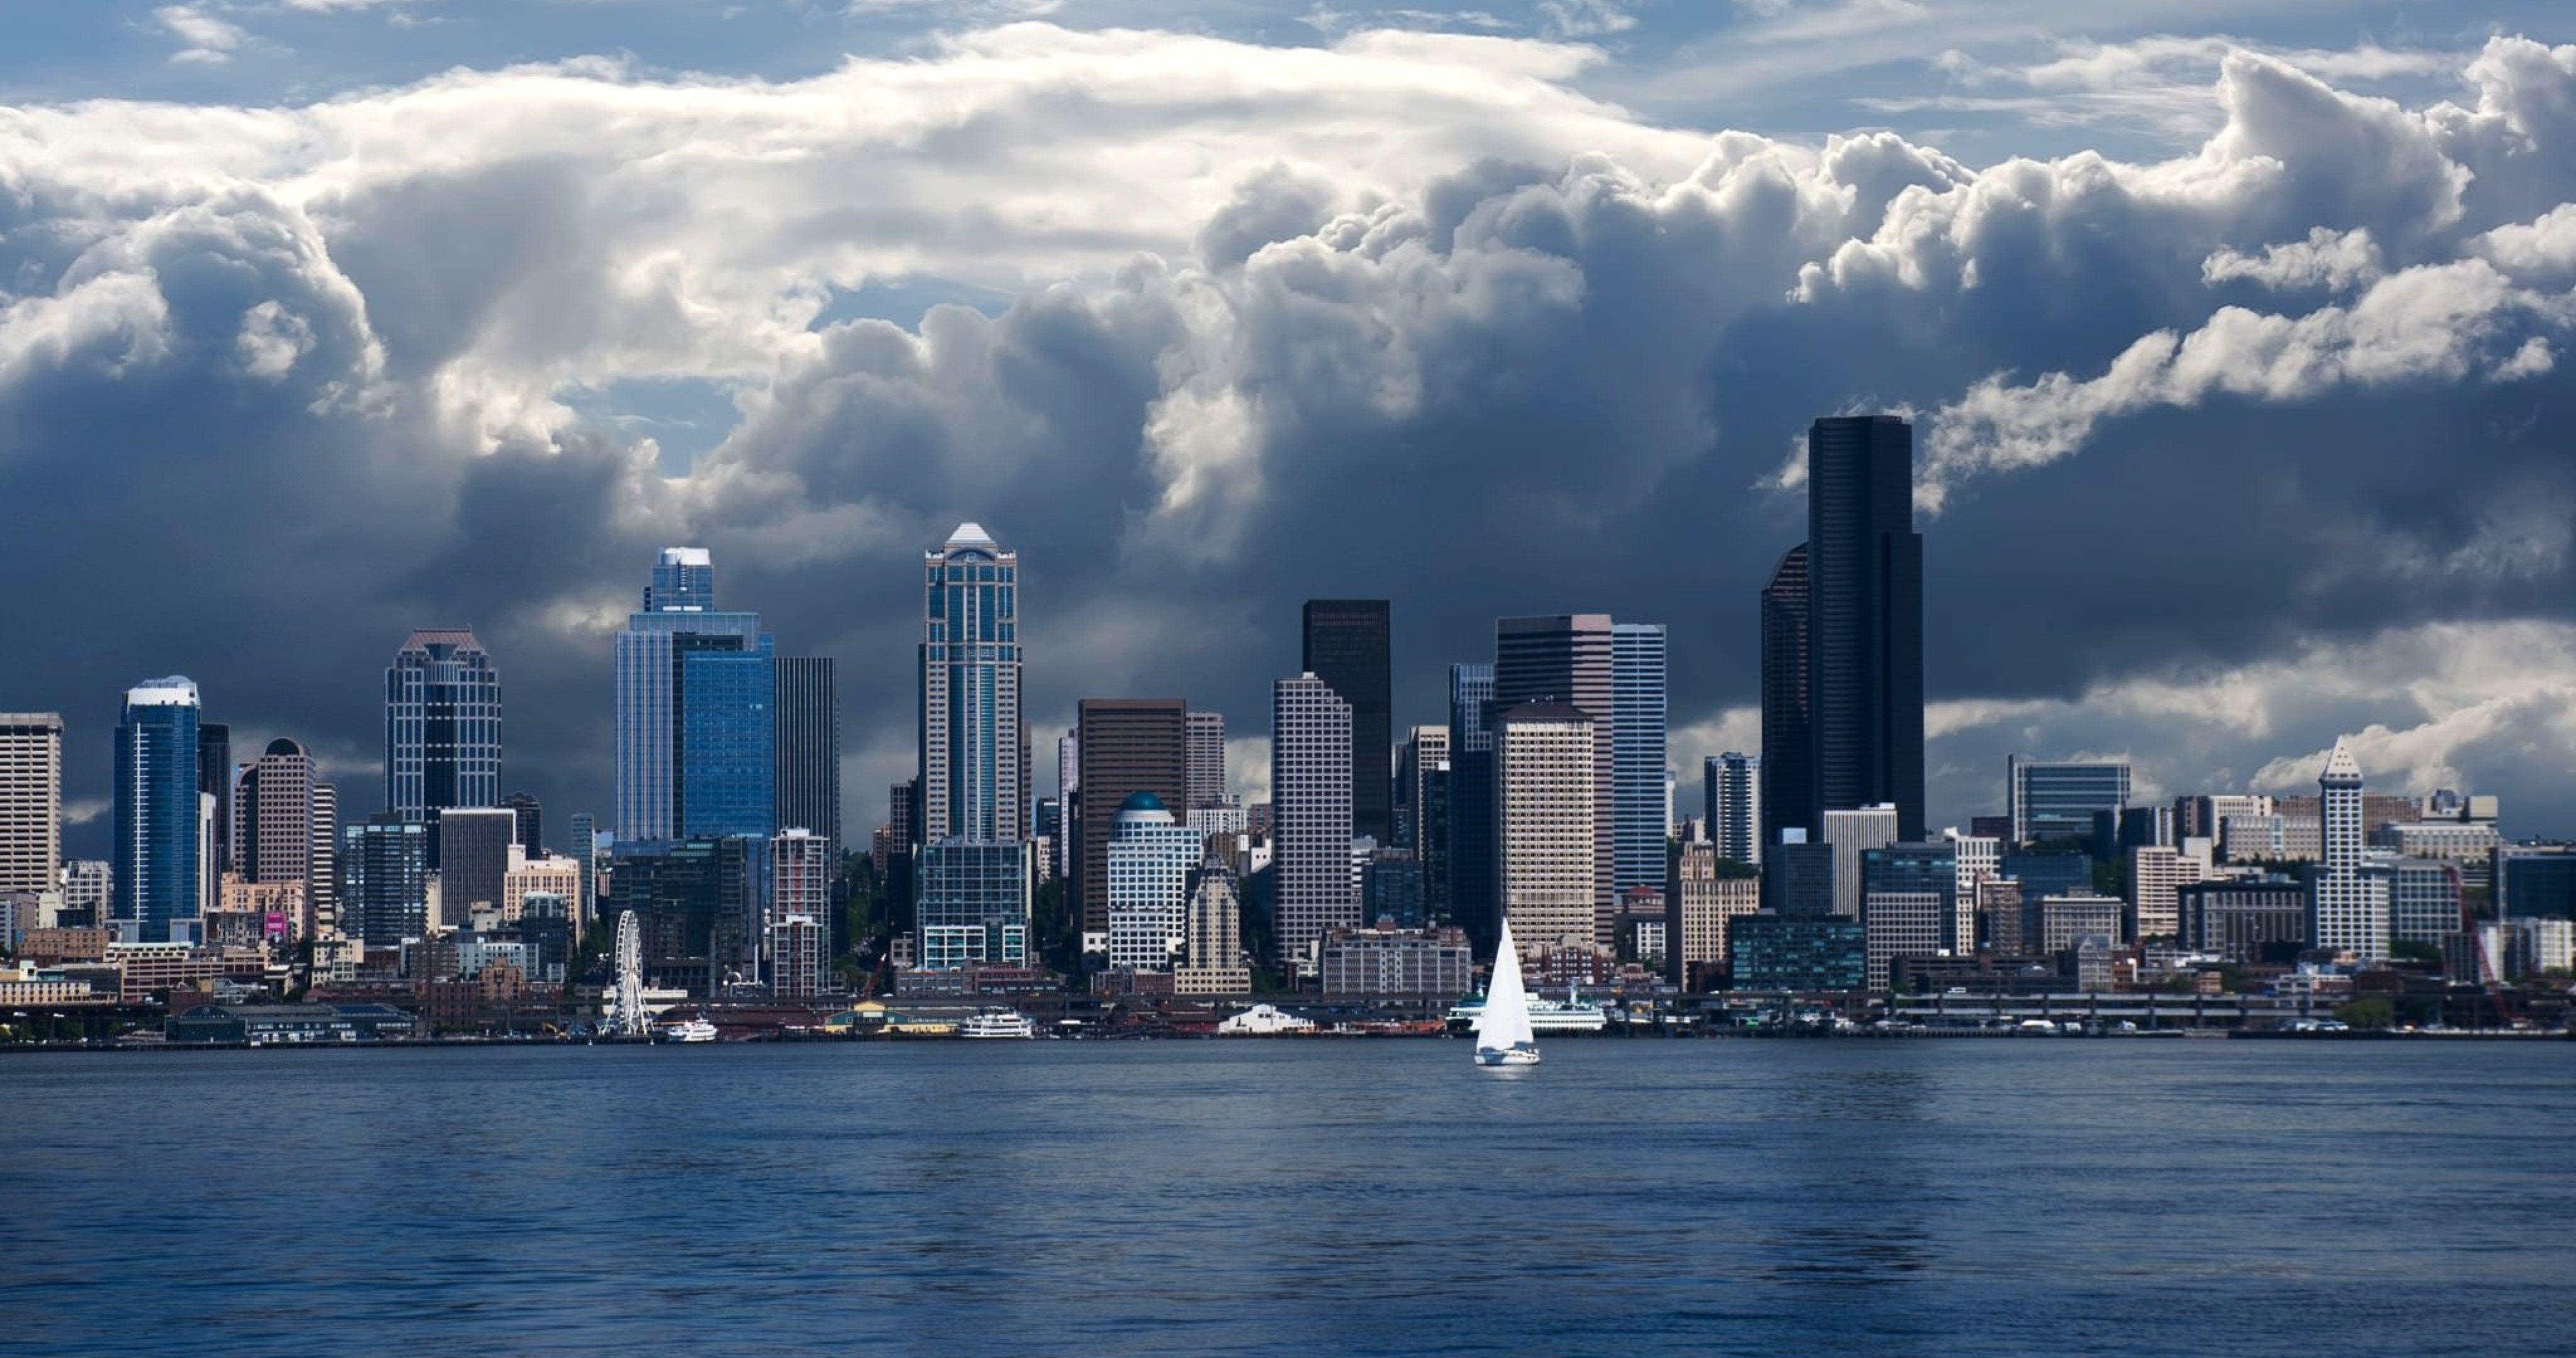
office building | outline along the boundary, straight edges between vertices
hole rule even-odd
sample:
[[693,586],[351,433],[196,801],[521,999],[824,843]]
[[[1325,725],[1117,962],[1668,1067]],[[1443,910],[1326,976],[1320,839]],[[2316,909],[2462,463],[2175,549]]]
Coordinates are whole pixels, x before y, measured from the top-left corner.
[[2183,885],[2176,890],[2183,945],[2196,952],[2214,953],[2231,962],[2287,964],[2306,946],[2309,923],[2307,892],[2303,885],[2286,879],[2253,880],[2225,878]]
[[1950,892],[1901,891],[1871,892],[1864,895],[1866,986],[1873,991],[1888,991],[1898,958],[1928,958],[1946,953],[1943,941],[1952,926],[1953,902]]
[[200,845],[200,857],[211,863],[216,875],[236,870],[236,862],[231,849],[233,814],[231,801],[236,770],[232,760],[228,724],[201,722],[198,729],[198,773],[200,794],[214,796],[216,803],[211,821],[214,828],[215,842],[211,848]]
[[579,862],[583,870],[577,905],[576,925],[578,929],[597,918],[597,867],[599,856],[598,833],[595,816],[584,811],[570,816],[570,856]]
[[191,941],[202,904],[198,756],[199,695],[196,685],[182,675],[147,681],[127,691],[115,738],[112,828],[111,917],[124,940],[153,944]]
[[2041,952],[2052,955],[2066,951],[2087,935],[2103,935],[2114,945],[2126,941],[2126,902],[2116,897],[2099,896],[2087,892],[2031,898],[2025,886],[2026,942],[2035,942]]
[[1803,828],[1787,827],[1782,841],[1771,846],[1762,873],[1762,892],[1766,911],[1793,917],[1836,916],[1837,847],[1821,841],[1809,842]]
[[1868,979],[1866,938],[1862,921],[1835,917],[1800,917],[1761,913],[1734,920],[1730,930],[1732,989],[1802,993],[1848,992],[1863,989]]
[[1022,650],[1017,634],[1017,553],[1003,549],[978,524],[961,523],[940,550],[925,553],[923,635],[920,651],[919,773],[922,844],[957,839],[980,843],[1024,841],[1031,798],[1028,739],[1022,716]]
[[[709,996],[730,978],[756,974],[755,928],[763,907],[767,841],[743,835],[618,843],[613,850],[603,924],[614,932],[616,917],[631,911],[638,915],[644,979],[648,987],[681,989],[698,996]],[[454,906],[444,909],[454,919]]]
[[2456,864],[2440,860],[2395,858],[2369,860],[2364,871],[2385,875],[2389,910],[2389,930],[2391,942],[2405,942],[2439,947],[2447,936],[2462,931],[2466,922],[2462,910],[2463,876]]
[[1223,867],[1211,864],[1200,867],[1190,886],[1185,923],[1185,958],[1174,974],[1174,992],[1180,995],[1216,995],[1249,994],[1252,986],[1251,970],[1244,964],[1241,905],[1235,876]]
[[2276,805],[2271,796],[2222,794],[2179,797],[2173,802],[2175,839],[2196,838],[2217,839],[2224,820],[2235,816],[2254,817],[2275,815]]
[[836,864],[844,841],[841,822],[840,715],[837,702],[835,661],[828,657],[778,657],[774,663],[773,712],[775,765],[773,802],[779,829],[804,828],[825,842],[824,855]]
[[1428,846],[1422,827],[1428,782],[1449,763],[1450,733],[1446,725],[1422,725],[1411,728],[1399,757],[1395,796],[1395,847],[1421,851]]
[[1444,856],[1446,916],[1464,926],[1479,949],[1489,948],[1495,936],[1498,906],[1495,883],[1493,733],[1494,679],[1492,666],[1483,664],[1452,664],[1448,678],[1450,770],[1447,786],[1446,852]]
[[2027,941],[2023,891],[2020,883],[2009,878],[1991,878],[1977,883],[1974,889],[1975,924],[1973,937],[1978,948],[1998,956],[2025,956]]
[[438,864],[437,813],[455,807],[489,807],[500,803],[501,687],[492,659],[469,629],[421,629],[410,633],[385,672],[385,806],[403,819],[430,825],[431,866]]
[[1301,669],[1325,683],[1351,709],[1352,831],[1385,846],[1394,843],[1390,762],[1392,749],[1390,605],[1384,599],[1319,599],[1306,601],[1302,615]]
[[58,888],[61,858],[62,721],[58,713],[0,713],[0,894],[52,892]]
[[331,879],[331,838],[337,835],[337,824],[327,824],[317,803],[318,781],[310,754],[294,739],[273,739],[257,759],[244,766],[236,782],[233,803],[235,822],[231,836],[240,877],[251,883],[304,883],[309,899],[321,899]]
[[616,637],[617,837],[629,845],[684,837],[769,836],[774,827],[774,641],[760,629],[758,613],[716,610],[714,569],[704,548],[664,548],[639,610]]
[[498,912],[506,900],[506,880],[516,842],[516,818],[507,808],[449,808],[439,812],[436,833],[440,846],[438,877],[441,924],[467,928],[477,908]]
[[584,866],[574,858],[540,854],[530,858],[519,845],[512,844],[508,853],[508,865],[503,875],[500,918],[506,924],[514,924],[525,917],[528,901],[535,897],[555,897],[567,904],[562,916],[568,937],[578,937],[579,921],[574,918],[573,904],[578,902]]
[[1757,866],[1763,861],[1762,762],[1758,755],[1728,752],[1706,758],[1703,771],[1704,817],[1708,840],[1714,845],[1717,857]]
[[2202,879],[2202,863],[2170,847],[2143,846],[2130,851],[2129,897],[2134,914],[2136,938],[2143,939],[2179,939],[2181,932],[2179,889]]
[[546,852],[543,835],[543,819],[541,803],[534,795],[525,791],[515,791],[501,799],[500,805],[514,815],[514,841],[523,853],[531,857],[542,857]]
[[1728,959],[1731,923],[1760,909],[1760,880],[1730,859],[1724,859],[1713,843],[1699,840],[1674,847],[1666,892],[1668,966],[1673,982],[1689,990],[1705,990]]
[[2364,872],[2363,775],[2346,742],[2339,738],[2319,778],[2322,862],[2309,870],[2312,945],[2321,949],[2352,952],[2363,963],[2385,960],[2389,938],[2389,904],[2386,877]]
[[1666,844],[1671,832],[1671,799],[1667,753],[1668,661],[1666,630],[1664,624],[1612,623],[1613,887],[1620,893],[1637,886],[1663,887],[1666,870]]
[[1611,945],[1602,935],[1603,914],[1598,908],[1596,858],[1602,841],[1596,832],[1601,808],[1594,722],[1584,710],[1566,702],[1529,702],[1500,710],[1495,720],[1497,879],[1505,918],[1511,923],[1515,940],[1525,950],[1588,950]]
[[[1820,418],[1811,426],[1808,455],[1809,535],[1805,547],[1805,754],[1803,766],[1785,780],[1810,784],[1809,800],[1783,824],[1821,825],[1824,812],[1883,804],[1897,807],[1898,838],[1918,842],[1923,836],[1922,538],[1913,529],[1911,426],[1894,416]],[[1772,748],[1766,718],[1766,769],[1793,758],[1787,751]],[[1774,646],[1766,607],[1766,656],[1799,649],[1793,644]]]
[[1319,676],[1309,673],[1273,683],[1272,779],[1274,928],[1279,965],[1303,970],[1317,963],[1316,947],[1326,930],[1359,924],[1359,901],[1351,863],[1354,840],[1351,705]]
[[2114,818],[2127,806],[2131,784],[2130,765],[2117,762],[2064,762],[2032,761],[2016,755],[2007,758],[2008,795],[2014,845],[2025,845],[2072,838],[2090,841],[2095,833],[2095,813],[2107,810]]
[[1140,791],[1126,796],[1110,826],[1107,861],[1110,966],[1147,971],[1169,971],[1186,943],[1186,891],[1189,875],[1202,862],[1202,839],[1169,811],[1155,793]]
[[1813,834],[1821,828],[1810,820],[1816,794],[1813,772],[1813,727],[1810,709],[1808,627],[1809,590],[1807,546],[1802,544],[1786,552],[1759,596],[1761,714],[1762,736],[1757,819],[1763,849],[1784,842],[1784,831],[1794,829]]
[[921,848],[917,898],[918,962],[924,970],[953,971],[975,964],[1018,967],[1030,964],[1028,941],[1033,883],[1031,852],[1027,842],[994,843],[951,839]]
[[1861,899],[1864,889],[1863,856],[1867,852],[1902,840],[1900,809],[1891,803],[1872,806],[1824,811],[1820,817],[1823,842],[1832,849],[1833,914],[1852,919],[1861,918]]
[[2576,917],[2576,845],[2503,845],[2494,850],[2492,875],[2498,912],[2507,917]]
[[1617,910],[1615,814],[1616,801],[1616,692],[1613,621],[1606,613],[1499,619],[1497,623],[1494,703],[1497,714],[1534,702],[1570,705],[1587,718],[1595,741],[1594,852],[1596,929],[1602,946],[1609,946],[1611,921]]
[[1950,828],[1941,837],[1951,848],[1956,862],[1955,901],[1956,914],[1952,934],[1957,952],[1973,951],[1979,937],[1976,922],[1979,886],[2000,876],[2001,837],[1965,834]]
[[1183,811],[1194,811],[1221,805],[1226,799],[1225,719],[1220,712],[1190,710],[1185,715],[1185,758],[1188,799]]
[[2024,899],[2034,902],[2045,895],[2090,893],[2094,886],[2093,858],[2082,852],[2007,852],[2001,855],[1998,869],[2001,876],[2020,882]]
[[1429,930],[1343,927],[1332,930],[1323,940],[1319,987],[1324,995],[1407,995],[1456,997],[1472,990],[1475,955],[1464,933],[1455,929]]
[[771,992],[780,998],[807,998],[824,988],[832,953],[833,887],[837,872],[834,841],[823,832],[791,826],[772,838],[769,847],[769,887],[764,944]]
[[1079,869],[1070,882],[1079,911],[1086,953],[1105,951],[1108,941],[1107,853],[1113,821],[1131,793],[1150,792],[1164,807],[1187,806],[1187,715],[1185,702],[1177,698],[1082,699],[1078,705],[1079,813],[1074,825]]

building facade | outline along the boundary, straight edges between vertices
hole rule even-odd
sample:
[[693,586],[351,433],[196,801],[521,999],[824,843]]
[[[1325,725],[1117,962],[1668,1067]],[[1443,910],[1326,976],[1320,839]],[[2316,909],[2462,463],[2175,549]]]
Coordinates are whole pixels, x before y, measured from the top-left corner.
[[1595,906],[1599,945],[1606,947],[1617,910],[1616,863],[1616,692],[1614,624],[1609,614],[1591,613],[1501,619],[1497,620],[1494,704],[1497,714],[1537,702],[1573,706],[1590,724],[1595,750],[1594,832]]
[[1832,850],[1833,913],[1844,918],[1860,919],[1864,884],[1864,854],[1902,840],[1900,812],[1892,803],[1873,806],[1832,810],[1821,813],[1822,841]]
[[1703,771],[1704,813],[1708,839],[1715,846],[1717,857],[1757,866],[1762,862],[1763,838],[1762,762],[1760,756],[1731,751],[1706,758]]
[[1821,828],[1811,818],[1816,792],[1813,771],[1813,724],[1810,710],[1808,626],[1809,594],[1808,547],[1803,543],[1785,553],[1758,597],[1762,731],[1758,836],[1763,849],[1784,842],[1784,830],[1796,829],[1813,834]]
[[345,888],[343,927],[370,948],[394,948],[427,935],[428,825],[389,811],[345,827],[342,837]]
[[951,838],[921,849],[917,899],[918,963],[925,970],[954,971],[972,964],[1026,966],[1030,959],[1028,944],[1033,876],[1030,849],[1026,842],[993,843]]
[[198,757],[198,686],[182,675],[147,681],[127,691],[115,738],[110,916],[125,940],[150,944],[191,941],[207,887],[202,881]]
[[1152,793],[1140,791],[1126,797],[1111,824],[1107,854],[1109,933],[1108,955],[1111,966],[1146,971],[1171,971],[1186,947],[1186,897],[1189,875],[1200,865],[1202,840]]
[[58,888],[61,857],[62,722],[58,713],[0,713],[0,894],[52,892]]
[[781,657],[776,659],[773,701],[775,767],[773,799],[778,829],[805,829],[826,842],[825,854],[836,862],[843,843],[840,764],[841,735],[834,659],[827,657]]
[[501,684],[490,656],[469,629],[423,629],[412,632],[397,651],[385,675],[385,806],[404,820],[431,825],[432,861],[435,865],[435,824],[439,811],[454,807],[487,807],[500,804]]
[[769,844],[770,891],[764,931],[768,978],[774,995],[784,998],[808,998],[822,990],[832,954],[833,887],[837,874],[837,846],[827,834],[802,827],[790,827],[773,837]]
[[705,548],[664,548],[642,603],[615,640],[616,834],[625,843],[640,843],[688,837],[766,836],[774,830],[774,640],[760,629],[758,613],[716,610],[713,565]]
[[939,550],[925,553],[923,630],[919,656],[919,776],[922,844],[958,839],[981,843],[1017,842],[1028,838],[1030,753],[1022,713],[1022,648],[1017,636],[1017,553],[1003,549],[978,523],[961,523]]
[[2322,862],[2309,870],[2312,946],[2333,951],[2349,951],[2366,964],[2386,959],[2389,939],[2388,877],[2364,871],[2363,775],[2346,742],[2339,739],[2319,777]]
[[2131,789],[2131,766],[2118,762],[2033,761],[2014,755],[2007,758],[2008,797],[2014,845],[2022,845],[2068,838],[2092,839],[2096,812],[2107,811],[2116,817],[2127,806]]
[[1614,622],[1612,626],[1613,886],[1620,893],[1637,886],[1663,887],[1671,812],[1668,780],[1668,650],[1664,624]]
[[1185,811],[1195,811],[1220,806],[1226,800],[1226,726],[1223,714],[1211,711],[1189,710],[1185,715],[1185,769],[1187,786]]
[[1280,966],[1304,969],[1317,963],[1316,947],[1327,930],[1359,924],[1358,884],[1353,871],[1353,800],[1351,706],[1322,677],[1309,673],[1274,682],[1272,762],[1273,870],[1276,945]]
[[1811,426],[1807,465],[1809,523],[1805,636],[1810,802],[1804,810],[1807,825],[1819,825],[1825,811],[1888,804],[1897,807],[1898,838],[1918,842],[1924,835],[1922,540],[1912,525],[1912,430],[1907,422],[1892,415],[1820,418]]
[[1082,699],[1078,705],[1078,815],[1074,821],[1073,861],[1079,865],[1069,884],[1080,913],[1085,952],[1103,952],[1109,943],[1108,850],[1113,820],[1131,793],[1147,792],[1166,807],[1187,805],[1187,708],[1179,698]]
[[1391,626],[1389,601],[1382,599],[1318,599],[1306,601],[1302,613],[1301,669],[1329,686],[1350,707],[1353,832],[1384,846],[1394,844],[1392,809]]
[[1554,701],[1525,703],[1499,711],[1495,721],[1496,874],[1504,916],[1524,951],[1588,950],[1609,946],[1597,895],[1601,780],[1597,775],[1597,737],[1591,717],[1575,704]]
[[1491,664],[1458,664],[1450,666],[1448,682],[1450,775],[1447,784],[1445,883],[1441,888],[1450,918],[1466,929],[1480,949],[1491,947],[1500,915],[1494,877],[1496,863],[1493,749],[1494,676]]

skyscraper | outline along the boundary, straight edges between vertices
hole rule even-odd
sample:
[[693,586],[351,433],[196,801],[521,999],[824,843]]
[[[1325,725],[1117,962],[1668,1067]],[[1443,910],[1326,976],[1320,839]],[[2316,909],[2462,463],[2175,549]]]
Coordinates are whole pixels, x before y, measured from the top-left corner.
[[1729,751],[1706,759],[1704,767],[1704,814],[1709,838],[1718,857],[1742,863],[1762,863],[1763,763],[1761,756]]
[[1868,807],[1824,811],[1822,842],[1831,849],[1834,913],[1845,918],[1860,918],[1863,886],[1863,854],[1901,840],[1899,812],[1893,805],[1884,804]]
[[1796,828],[1815,835],[1821,828],[1810,819],[1815,792],[1812,762],[1813,731],[1808,693],[1808,577],[1806,544],[1789,549],[1762,591],[1759,604],[1762,738],[1760,751],[1759,842],[1766,850],[1783,842],[1782,830]]
[[1480,948],[1490,948],[1495,937],[1498,917],[1495,879],[1492,717],[1494,706],[1494,668],[1485,664],[1455,664],[1449,670],[1450,756],[1446,856],[1448,908],[1452,919],[1468,931]]
[[2010,754],[2007,759],[2008,799],[2012,839],[2016,845],[2068,838],[2090,838],[2094,832],[2096,812],[2109,812],[2115,817],[2129,804],[2132,771],[2127,763],[2106,761],[2067,762],[2034,761]]
[[197,685],[182,675],[147,681],[127,691],[116,737],[113,803],[114,856],[111,874],[111,917],[126,936],[140,942],[193,941],[201,897],[197,755],[199,700]]
[[1168,972],[1185,940],[1185,888],[1189,874],[1201,861],[1201,839],[1171,813],[1153,793],[1140,791],[1126,797],[1112,822],[1107,849],[1107,883],[1109,926],[1108,956],[1112,966]]
[[1431,856],[1423,831],[1423,808],[1427,799],[1427,783],[1449,759],[1450,733],[1445,725],[1424,725],[1412,727],[1398,761],[1398,775],[1395,792],[1395,846],[1414,850],[1417,856],[1427,862]]
[[[1766,588],[1763,607],[1766,804],[1776,826],[1821,824],[1823,812],[1886,803],[1896,805],[1901,838],[1919,842],[1923,833],[1922,539],[1911,527],[1911,427],[1897,416],[1820,418],[1811,426],[1808,457],[1809,535],[1801,553],[1792,551]],[[1798,699],[1788,693],[1788,667],[1803,649],[1804,684]],[[1806,604],[1803,630],[1792,627],[1786,614],[1799,593]],[[1803,759],[1793,762],[1787,745],[1804,725]],[[1803,783],[1805,796],[1795,807],[1785,799]]]
[[1086,952],[1105,950],[1108,940],[1107,850],[1113,819],[1132,793],[1149,792],[1166,807],[1185,803],[1187,787],[1187,705],[1179,698],[1083,699],[1077,704],[1080,810],[1076,831],[1080,867],[1072,882],[1080,912]]
[[774,801],[780,829],[804,828],[828,842],[824,854],[836,865],[842,844],[840,781],[840,724],[834,659],[827,657],[786,657],[776,660],[774,700],[776,779]]
[[982,844],[1026,840],[1030,806],[1029,751],[1022,719],[1022,650],[1017,635],[1017,553],[1005,550],[976,523],[961,523],[940,550],[924,553],[924,614],[919,659],[919,770],[923,844],[954,838]]
[[514,839],[529,858],[543,857],[546,852],[543,839],[543,820],[541,803],[533,794],[523,791],[515,791],[503,798],[500,804],[512,812],[515,820]]
[[2324,861],[2308,869],[2312,944],[2319,949],[2353,952],[2363,962],[2382,961],[2388,954],[2390,904],[2388,875],[2364,871],[2363,774],[2347,743],[2339,737],[2319,778]]
[[469,629],[425,629],[410,633],[386,671],[385,803],[397,816],[430,825],[429,860],[437,865],[436,819],[439,811],[452,807],[488,807],[500,803],[500,682],[489,656]]
[[47,892],[57,889],[61,852],[61,719],[58,713],[0,713],[0,896],[13,892]]
[[1313,952],[1328,929],[1359,923],[1358,890],[1353,871],[1354,803],[1352,706],[1318,675],[1308,673],[1274,681],[1272,760],[1273,851],[1276,949],[1281,967],[1304,969],[1320,959]]
[[1664,624],[1614,623],[1612,629],[1613,715],[1613,799],[1614,887],[1621,892],[1636,886],[1664,887],[1667,870],[1666,847],[1670,825],[1667,789],[1667,644]]
[[816,830],[790,826],[771,839],[769,848],[770,892],[763,932],[764,955],[773,995],[793,998],[813,995],[820,989],[831,953],[832,887],[837,870],[833,842]]
[[1584,710],[1562,701],[1542,701],[1499,709],[1495,718],[1496,877],[1504,915],[1523,949],[1587,948],[1601,943],[1596,901],[1599,804],[1594,722]]
[[[1567,703],[1584,713],[1597,747],[1593,823],[1598,840],[1591,860],[1596,876],[1595,905],[1603,945],[1610,944],[1617,910],[1614,864],[1616,710],[1612,619],[1605,613],[1499,619],[1497,623],[1494,705],[1498,713],[1532,702]],[[1662,766],[1659,760],[1653,767],[1659,780]],[[1653,880],[1660,881],[1660,865]]]
[[1220,804],[1226,794],[1225,719],[1219,712],[1191,710],[1186,713],[1186,757],[1189,800],[1184,810],[1200,810]]
[[387,812],[345,827],[341,840],[345,863],[344,930],[360,938],[368,948],[389,948],[426,935],[427,825]]
[[441,924],[463,927],[477,906],[498,909],[505,901],[504,889],[516,828],[515,816],[504,808],[450,808],[439,813],[438,837],[442,844],[439,874]]
[[1371,837],[1381,846],[1393,844],[1391,759],[1392,753],[1390,603],[1383,599],[1315,599],[1304,603],[1301,669],[1329,685],[1351,708],[1353,833]]
[[664,548],[638,611],[616,639],[617,836],[621,842],[638,843],[689,836],[770,835],[774,827],[774,642],[760,627],[758,613],[717,611],[712,560],[703,548]]
[[232,788],[235,772],[230,753],[229,728],[226,724],[201,722],[198,729],[198,773],[200,794],[212,794],[217,800],[213,820],[216,842],[210,853],[201,844],[201,856],[210,860],[219,879],[221,873],[236,870],[231,843],[232,821]]

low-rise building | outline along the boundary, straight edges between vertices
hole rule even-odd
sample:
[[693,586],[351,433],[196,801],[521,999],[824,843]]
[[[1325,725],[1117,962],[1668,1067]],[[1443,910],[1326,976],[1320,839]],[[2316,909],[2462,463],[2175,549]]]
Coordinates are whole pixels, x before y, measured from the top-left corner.
[[284,1045],[353,1043],[405,1039],[415,1035],[417,1025],[413,1014],[383,1004],[305,1005],[196,1005],[165,1020],[165,1036],[175,1045]]
[[1731,930],[1732,988],[1802,992],[1837,992],[1863,989],[1867,981],[1867,949],[1862,921],[1832,916],[1796,916],[1759,913],[1734,920]]
[[1465,934],[1458,929],[1338,928],[1328,931],[1322,945],[1321,978],[1323,994],[1332,995],[1463,995],[1473,988],[1474,952]]

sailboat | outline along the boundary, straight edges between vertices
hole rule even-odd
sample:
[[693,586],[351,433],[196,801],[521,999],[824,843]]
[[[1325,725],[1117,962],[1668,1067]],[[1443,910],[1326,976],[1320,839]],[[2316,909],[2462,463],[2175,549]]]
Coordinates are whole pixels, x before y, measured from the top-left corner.
[[1541,1058],[1534,1040],[1527,997],[1520,972],[1517,949],[1507,919],[1503,922],[1486,999],[1476,1019],[1476,1064],[1487,1067],[1536,1065]]

